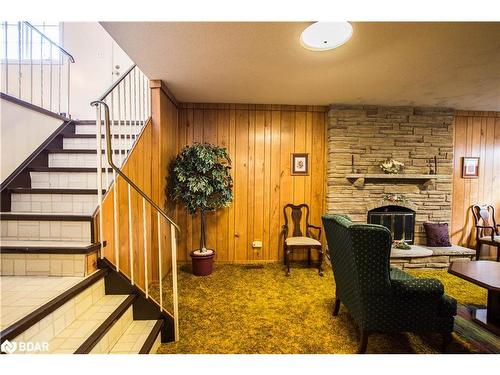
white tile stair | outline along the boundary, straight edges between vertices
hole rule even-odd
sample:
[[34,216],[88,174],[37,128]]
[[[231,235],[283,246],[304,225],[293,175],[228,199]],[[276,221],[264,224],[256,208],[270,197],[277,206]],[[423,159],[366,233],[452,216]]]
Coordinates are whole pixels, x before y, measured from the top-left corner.
[[91,216],[82,215],[65,215],[64,220],[60,220],[60,216],[43,213],[38,214],[28,213],[17,213],[12,212],[8,213],[2,213],[0,223],[2,240],[38,241],[55,241],[59,240],[66,241],[91,242]]
[[[96,138],[78,138],[63,138],[63,150],[70,150],[83,149],[96,150]],[[129,137],[125,138],[112,138],[112,147],[115,151],[117,149],[124,150],[129,150],[135,140],[135,137]],[[101,148],[104,150],[106,146],[106,142],[103,138],[101,141]]]
[[[43,354],[52,353],[59,354],[84,353],[97,354],[112,354],[155,353],[160,345],[161,320],[133,320],[133,303],[137,297],[130,295],[105,295],[105,271],[101,270],[86,278],[67,278],[3,277],[2,310],[2,322],[7,322],[2,327],[2,341],[5,337],[12,342],[34,342],[47,344],[47,349],[30,354]],[[16,308],[16,303],[25,306],[24,309]],[[28,353],[19,351],[15,354],[26,354]],[[8,304],[13,305],[10,311]]]
[[75,214],[92,215],[97,205],[97,195],[91,194],[42,194],[40,193],[26,194],[11,193],[11,211],[14,213],[30,213]]
[[[97,189],[97,171],[85,172],[78,172],[66,171],[68,172],[58,170],[58,171],[30,171],[31,181],[31,188],[40,188],[47,189],[45,188],[62,189]],[[112,183],[113,175],[111,172],[103,173],[101,181],[104,188]]]
[[[127,125],[111,125],[110,130],[112,135],[117,135],[121,134],[126,135],[135,135],[139,134],[143,127],[139,125],[131,125],[125,124]],[[95,135],[97,130],[95,124],[76,124],[75,129],[75,134],[90,134]],[[105,126],[101,126],[101,134],[105,134],[106,131]]]

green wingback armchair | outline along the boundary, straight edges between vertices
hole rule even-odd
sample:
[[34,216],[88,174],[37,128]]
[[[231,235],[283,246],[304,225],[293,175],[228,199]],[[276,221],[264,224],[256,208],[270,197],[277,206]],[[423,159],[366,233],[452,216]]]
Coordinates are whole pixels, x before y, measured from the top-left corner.
[[366,351],[368,335],[373,332],[438,332],[443,334],[443,351],[451,339],[457,307],[455,300],[444,294],[444,288],[441,282],[435,279],[415,278],[400,270],[389,266],[390,255],[392,240],[390,231],[385,226],[352,223],[348,217],[340,215],[324,215],[322,219],[325,230],[336,286],[336,297],[333,315],[338,315],[341,302],[347,308],[360,329],[361,337],[358,352],[362,353]]

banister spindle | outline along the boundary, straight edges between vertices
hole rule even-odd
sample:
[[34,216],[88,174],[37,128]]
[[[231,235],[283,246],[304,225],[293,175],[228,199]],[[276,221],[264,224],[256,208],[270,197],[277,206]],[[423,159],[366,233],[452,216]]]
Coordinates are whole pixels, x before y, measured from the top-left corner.
[[144,276],[145,290],[146,298],[150,297],[149,296],[149,289],[148,268],[148,256],[147,251],[148,253],[147,238],[147,227],[146,204],[146,199],[144,198],[142,199],[143,219],[143,235],[144,265]]
[[132,185],[128,184],[128,210],[129,232],[128,230],[129,256],[130,272],[131,282],[133,286],[134,284],[134,255],[133,232],[133,227],[132,229],[133,224],[132,215],[131,186]]
[[158,247],[158,268],[159,288],[160,310],[163,311],[163,290],[162,269],[162,261],[161,240],[161,224],[160,213],[158,210],[157,215],[157,225]]
[[175,341],[179,341],[179,333],[178,310],[178,301],[177,278],[177,253],[176,234],[176,230],[173,224],[170,224],[171,248],[172,270],[173,295],[173,305],[174,313],[173,311],[174,321],[174,331]]

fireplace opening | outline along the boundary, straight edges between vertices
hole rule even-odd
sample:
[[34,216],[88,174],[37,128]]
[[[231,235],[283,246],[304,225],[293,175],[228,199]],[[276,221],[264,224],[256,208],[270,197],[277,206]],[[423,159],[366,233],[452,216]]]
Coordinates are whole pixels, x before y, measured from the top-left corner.
[[414,244],[415,218],[415,211],[406,207],[394,205],[386,205],[368,211],[367,222],[370,224],[378,224],[387,227],[391,232],[393,240],[403,240],[409,244]]

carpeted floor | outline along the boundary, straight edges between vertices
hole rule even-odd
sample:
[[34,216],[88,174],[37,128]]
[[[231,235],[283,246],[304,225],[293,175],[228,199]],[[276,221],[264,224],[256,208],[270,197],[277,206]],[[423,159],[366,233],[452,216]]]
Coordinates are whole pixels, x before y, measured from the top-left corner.
[[[213,274],[207,277],[195,277],[190,272],[190,266],[184,265],[179,270],[179,294],[180,342],[161,345],[158,353],[255,353],[268,354],[291,353],[353,353],[357,350],[358,338],[357,328],[343,306],[338,317],[333,317],[331,313],[334,295],[333,275],[331,269],[325,264],[325,277],[319,277],[316,270],[295,264],[290,277],[285,276],[282,264],[271,264],[263,266],[217,264]],[[433,334],[418,335],[414,334],[373,334],[369,340],[367,353],[440,353],[441,336]],[[441,270],[431,271],[411,271],[415,276],[439,278],[444,284],[446,292],[457,299],[461,305],[486,305],[486,291]],[[449,352],[456,353],[483,352],[484,348],[471,344],[471,338],[463,334],[463,328],[461,333],[455,333]]]

